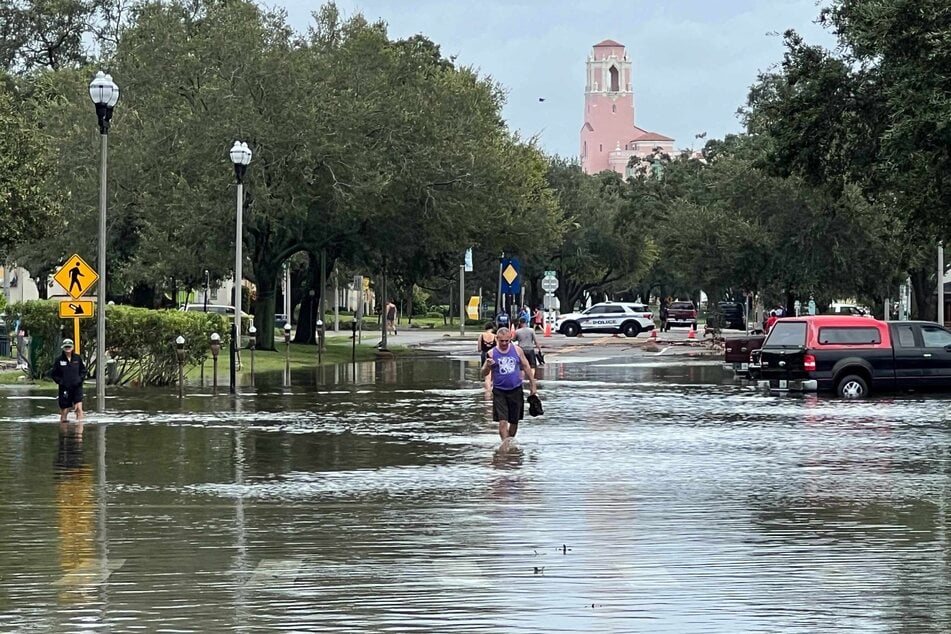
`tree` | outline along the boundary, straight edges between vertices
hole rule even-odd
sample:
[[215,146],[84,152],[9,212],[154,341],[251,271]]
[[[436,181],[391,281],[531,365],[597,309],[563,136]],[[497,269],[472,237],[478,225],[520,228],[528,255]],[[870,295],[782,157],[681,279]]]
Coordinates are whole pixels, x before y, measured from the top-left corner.
[[54,159],[52,154],[53,144],[46,134],[31,125],[23,110],[26,105],[15,99],[6,88],[7,84],[0,80],[0,141],[0,225],[4,228],[0,235],[0,253],[7,258],[18,245],[40,236],[51,227],[55,228],[62,210],[60,199],[53,195],[54,186],[52,182]]

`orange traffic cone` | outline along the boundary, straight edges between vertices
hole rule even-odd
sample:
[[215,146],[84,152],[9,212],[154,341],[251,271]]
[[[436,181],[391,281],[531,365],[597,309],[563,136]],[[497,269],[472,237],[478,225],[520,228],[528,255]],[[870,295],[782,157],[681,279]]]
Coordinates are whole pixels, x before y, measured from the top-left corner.
[[551,326],[550,322],[546,321],[545,326],[544,333],[543,337],[551,337]]
[[695,329],[693,325],[692,324],[688,334],[688,339],[696,339],[696,333]]
[[653,328],[650,334],[650,338],[652,339],[656,339],[657,337],[658,336],[656,327],[654,328]]

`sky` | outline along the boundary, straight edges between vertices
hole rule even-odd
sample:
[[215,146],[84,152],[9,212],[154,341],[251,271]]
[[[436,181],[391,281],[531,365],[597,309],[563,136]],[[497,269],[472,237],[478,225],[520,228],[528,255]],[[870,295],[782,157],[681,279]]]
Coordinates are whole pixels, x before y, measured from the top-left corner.
[[[703,147],[694,135],[706,131],[708,139],[743,130],[736,115],[758,73],[773,68],[783,58],[782,33],[790,27],[805,35],[809,42],[833,47],[833,36],[814,23],[820,9],[815,0],[619,0],[601,3],[591,0],[337,0],[337,5],[347,17],[360,12],[371,20],[384,19],[394,39],[421,33],[440,45],[444,55],[455,55],[459,64],[471,66],[500,83],[508,93],[503,113],[510,127],[526,138],[536,136],[546,153],[577,157],[583,116],[585,61],[594,43],[610,38],[625,44],[633,66],[633,86],[639,127],[675,138],[677,148]],[[290,22],[299,31],[305,30],[320,2],[303,0],[271,0],[287,9]]]

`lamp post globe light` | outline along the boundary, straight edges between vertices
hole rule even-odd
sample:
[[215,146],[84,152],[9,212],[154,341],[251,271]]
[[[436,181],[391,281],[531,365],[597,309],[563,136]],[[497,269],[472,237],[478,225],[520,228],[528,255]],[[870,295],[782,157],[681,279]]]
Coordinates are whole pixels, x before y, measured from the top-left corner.
[[97,293],[98,310],[97,315],[97,347],[96,352],[97,366],[96,377],[97,409],[102,412],[105,408],[105,314],[106,304],[105,297],[107,276],[106,263],[106,200],[108,137],[113,110],[119,99],[120,93],[119,88],[108,74],[99,71],[89,85],[89,95],[95,107],[99,125],[101,150],[98,238],[98,258],[97,265],[100,278]]
[[221,340],[220,336],[217,332],[213,332],[210,336],[210,346],[213,358],[213,393],[217,396],[218,380],[217,374],[218,370],[218,360],[221,344]]
[[251,352],[251,366],[250,370],[251,374],[251,383],[254,387],[255,361],[255,354],[257,334],[257,329],[252,323],[249,328],[249,344]]
[[183,368],[185,353],[185,339],[181,334],[175,339],[176,349],[176,353],[178,362],[179,376],[179,397],[183,398]]
[[236,230],[234,280],[234,319],[231,350],[231,385],[230,389],[231,393],[236,393],[236,359],[240,345],[241,329],[242,280],[243,276],[242,267],[242,256],[243,236],[242,231],[243,209],[243,184],[247,167],[251,160],[252,153],[246,142],[235,141],[229,152],[230,158],[234,166],[237,187]]

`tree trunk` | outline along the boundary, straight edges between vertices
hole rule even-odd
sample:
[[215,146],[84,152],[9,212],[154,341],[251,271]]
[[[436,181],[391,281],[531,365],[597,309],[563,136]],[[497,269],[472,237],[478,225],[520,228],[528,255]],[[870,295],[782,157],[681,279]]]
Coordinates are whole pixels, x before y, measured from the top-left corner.
[[301,289],[301,303],[294,343],[316,344],[315,334],[320,288],[320,257],[319,252],[308,252],[308,267],[304,283]]
[[934,269],[930,267],[911,270],[910,275],[912,281],[914,310],[912,318],[933,321],[937,315],[936,283],[932,276],[937,267],[936,263]]
[[275,313],[277,286],[277,278],[281,267],[271,268],[265,268],[259,264],[254,267],[254,280],[257,292],[254,310],[254,322],[257,333],[257,348],[267,350],[275,350]]

